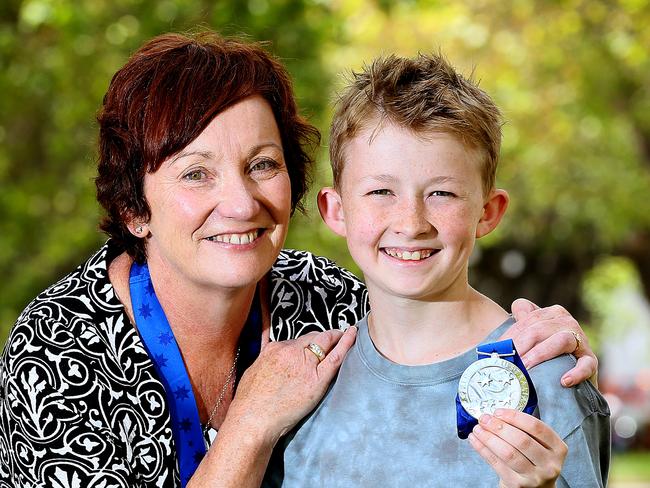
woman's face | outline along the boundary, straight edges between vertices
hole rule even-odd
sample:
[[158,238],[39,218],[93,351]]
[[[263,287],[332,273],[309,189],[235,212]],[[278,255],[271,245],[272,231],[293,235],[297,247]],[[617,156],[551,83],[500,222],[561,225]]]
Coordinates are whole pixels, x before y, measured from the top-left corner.
[[291,188],[279,131],[270,106],[263,98],[254,95],[239,102],[216,116],[201,134],[177,154],[164,161],[158,170],[145,176],[144,185],[145,197],[151,209],[151,218],[148,224],[149,235],[146,241],[147,258],[151,266],[158,264],[170,278],[204,288],[237,289],[255,284],[269,271],[284,244],[291,210]]

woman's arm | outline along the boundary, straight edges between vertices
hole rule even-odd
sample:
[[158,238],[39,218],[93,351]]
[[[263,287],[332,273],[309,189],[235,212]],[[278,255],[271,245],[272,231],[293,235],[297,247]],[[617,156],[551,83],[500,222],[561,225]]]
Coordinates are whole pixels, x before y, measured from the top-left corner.
[[[259,357],[242,377],[235,396],[215,441],[189,483],[187,488],[210,487],[256,488],[260,486],[272,451],[278,439],[314,408],[324,394],[356,337],[356,327],[349,327],[345,333],[338,330],[307,334],[295,340],[270,343],[264,347]],[[327,355],[322,362],[306,347],[311,342],[318,344]]]
[[598,369],[598,360],[589,345],[587,337],[578,323],[569,312],[559,305],[541,308],[526,299],[519,299],[512,303],[512,313],[517,321],[502,338],[512,338],[519,353],[526,367],[530,368],[549,359],[565,354],[573,354],[578,360],[576,366],[562,376],[561,383],[564,387],[571,387],[589,378],[596,387],[596,377]]

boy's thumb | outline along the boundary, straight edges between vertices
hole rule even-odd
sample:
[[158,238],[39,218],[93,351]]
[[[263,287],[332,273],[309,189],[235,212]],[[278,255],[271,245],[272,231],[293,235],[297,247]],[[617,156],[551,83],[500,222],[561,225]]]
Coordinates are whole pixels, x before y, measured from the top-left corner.
[[531,312],[535,310],[541,308],[529,300],[522,298],[518,298],[512,303],[511,310],[514,317],[516,321],[522,320]]

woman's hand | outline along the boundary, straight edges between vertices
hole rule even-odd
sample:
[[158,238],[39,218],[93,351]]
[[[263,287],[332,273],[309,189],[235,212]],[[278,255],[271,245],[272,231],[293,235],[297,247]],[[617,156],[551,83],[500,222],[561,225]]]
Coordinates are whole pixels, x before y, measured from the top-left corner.
[[[346,354],[355,341],[357,328],[349,327],[345,333],[339,330],[333,330],[317,333],[309,333],[294,340],[268,343],[263,347],[259,357],[247,370],[242,377],[228,415],[232,413],[249,417],[264,434],[273,438],[273,442],[288,431],[315,407],[324,394],[339,368]],[[321,347],[326,356],[322,361],[306,347],[312,342]]]
[[537,418],[519,411],[507,409],[498,409],[493,416],[483,415],[468,438],[472,446],[492,467],[500,478],[500,486],[510,488],[537,487],[552,488],[560,474],[568,450],[566,445],[550,427]]
[[542,308],[525,299],[516,299],[512,305],[512,313],[517,321],[502,338],[513,338],[518,352],[527,368],[532,367],[542,362],[565,353],[572,354],[577,358],[577,365],[561,378],[561,384],[567,388],[588,379],[597,387],[598,360],[589,345],[587,337],[577,321],[562,307],[558,305]]
[[[334,330],[318,333],[311,333],[294,340],[268,343],[263,347],[259,357],[246,371],[240,381],[234,398],[229,407],[227,415],[219,430],[216,441],[211,447],[190,482],[187,488],[258,488],[264,475],[272,450],[278,439],[314,408],[324,394],[356,337],[357,327],[350,327],[345,332]],[[311,341],[316,344],[325,352],[325,357],[321,362],[307,347]]]

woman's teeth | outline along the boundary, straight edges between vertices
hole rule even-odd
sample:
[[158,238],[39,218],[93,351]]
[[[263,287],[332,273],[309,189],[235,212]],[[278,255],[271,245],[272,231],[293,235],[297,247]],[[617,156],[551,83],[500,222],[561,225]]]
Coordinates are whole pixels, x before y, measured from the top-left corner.
[[222,234],[206,238],[206,240],[217,242],[221,242],[231,244],[247,244],[253,241],[257,238],[259,234],[259,230],[255,230],[250,232],[238,234]]
[[427,258],[432,254],[433,250],[429,249],[425,249],[414,251],[401,251],[396,249],[390,248],[384,249],[385,253],[393,257],[404,260],[409,260],[416,261],[421,260]]

